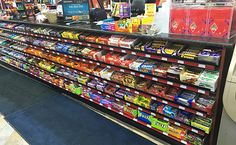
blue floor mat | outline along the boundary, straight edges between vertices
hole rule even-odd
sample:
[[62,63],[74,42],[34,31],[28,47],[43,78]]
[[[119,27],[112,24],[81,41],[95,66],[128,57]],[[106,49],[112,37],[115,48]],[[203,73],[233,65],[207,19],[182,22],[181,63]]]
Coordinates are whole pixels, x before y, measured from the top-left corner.
[[22,75],[12,72],[0,67],[0,112],[6,116],[6,120],[16,129],[29,144],[34,145],[153,145],[153,143],[122,127],[99,115],[76,102],[71,100],[40,83]]
[[64,96],[55,96],[47,99],[39,103],[34,105],[26,110],[9,115],[6,119],[13,126],[17,129],[30,144],[35,145],[152,145],[154,144],[122,127],[103,117],[81,105],[80,104],[69,99]]
[[26,108],[46,98],[59,94],[54,91],[48,87],[39,83],[39,82],[33,80],[23,75],[9,71],[9,70],[0,67],[0,112],[5,116],[19,110]]

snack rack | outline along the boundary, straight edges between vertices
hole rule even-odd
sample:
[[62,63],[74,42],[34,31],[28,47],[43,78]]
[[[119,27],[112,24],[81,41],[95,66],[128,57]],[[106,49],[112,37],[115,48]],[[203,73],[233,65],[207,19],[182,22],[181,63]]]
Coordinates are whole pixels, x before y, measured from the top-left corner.
[[[9,64],[50,84],[56,86],[74,94],[81,99],[92,105],[96,104],[98,108],[105,108],[104,111],[115,116],[160,138],[172,144],[192,144],[191,140],[185,137],[171,134],[169,130],[173,130],[183,132],[186,134],[193,134],[205,139],[203,144],[215,144],[216,142],[221,114],[222,106],[221,98],[225,81],[227,71],[230,60],[224,58],[230,58],[234,47],[234,43],[227,40],[212,38],[208,38],[188,37],[162,34],[164,35],[152,36],[133,34],[129,34],[114,32],[107,32],[97,29],[92,26],[88,26],[81,28],[73,28],[60,25],[40,24],[36,24],[28,22],[12,21],[6,21],[2,20],[0,30],[0,40],[6,40],[12,44],[8,45],[2,45],[0,50],[1,56],[1,62],[5,65],[9,66]],[[219,71],[219,75],[216,92],[209,89],[202,87],[161,76],[155,75],[138,70],[125,67],[106,61],[95,60],[93,57],[87,57],[83,54],[77,55],[67,53],[36,44],[35,39],[51,41],[51,40],[62,43],[70,43],[76,45],[76,47],[87,47],[105,51],[131,55],[163,63],[181,64],[181,65],[203,70],[214,70]],[[204,61],[194,60],[163,54],[159,54],[144,50],[138,50],[133,48],[128,48],[99,43],[88,40],[76,40],[72,38],[64,38],[40,32],[34,32],[36,28],[60,29],[61,33],[65,31],[75,31],[81,34],[90,32],[94,36],[101,34],[106,35],[117,35],[125,37],[139,38],[139,41],[154,40],[160,40],[178,44],[202,46],[206,48],[216,49],[221,51],[221,56],[219,64]],[[175,100],[176,95],[168,98],[164,95],[157,95],[147,91],[133,87],[108,77],[110,72],[108,71],[100,76],[95,74],[99,65],[105,70],[112,70],[119,74],[120,73],[125,74],[132,78],[139,78],[143,80],[148,80],[154,83],[159,83],[170,88],[178,88],[184,91],[190,91],[197,94],[207,96],[212,96],[215,102],[212,109],[200,109],[193,102],[191,106],[182,104]],[[101,82],[100,87],[102,83],[122,91],[115,91],[121,93],[125,91],[139,96],[139,99],[146,99],[157,104],[161,104],[178,111],[184,111],[194,116],[213,119],[209,130],[190,124],[171,116],[174,111],[169,114],[165,112],[154,110],[149,107],[156,105],[145,106],[148,104],[139,104],[131,101],[125,97],[118,97],[117,93],[111,93],[105,89],[97,88],[93,86],[93,81]],[[119,104],[124,104],[126,110],[131,110],[131,114],[104,103],[98,96],[103,96]],[[79,75],[78,78],[86,78],[79,81],[70,76],[63,75],[52,69],[47,69],[47,65],[53,66],[59,70],[66,70]],[[140,119],[139,115],[147,118],[151,116],[152,120],[158,124],[162,123],[162,128],[145,120]],[[57,61],[48,56],[54,56],[58,58],[64,58],[65,62]],[[20,27],[21,23],[33,29],[25,29],[25,27]],[[77,62],[81,62],[80,67],[73,65]],[[55,82],[55,80],[63,80],[63,83]],[[87,92],[93,92],[93,96],[89,96]],[[30,37],[31,39],[25,40],[22,36],[26,38]],[[90,66],[97,66],[97,67],[92,69]],[[81,64],[86,65],[83,69]],[[21,46],[13,47],[16,44]],[[132,115],[136,111],[136,116]],[[69,62],[73,62],[72,66]],[[38,75],[36,72],[40,72]],[[41,75],[43,72],[44,76]]]

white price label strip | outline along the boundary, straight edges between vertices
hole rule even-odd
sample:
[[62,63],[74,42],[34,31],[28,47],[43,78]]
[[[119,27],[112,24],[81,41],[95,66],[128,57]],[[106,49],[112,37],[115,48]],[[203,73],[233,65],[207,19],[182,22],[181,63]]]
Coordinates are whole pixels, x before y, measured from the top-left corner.
[[206,68],[206,65],[202,64],[198,64],[198,67],[202,68]]
[[132,55],[136,55],[136,52],[131,52]]
[[177,63],[182,64],[184,64],[184,61],[180,60],[178,60]]
[[154,77],[151,79],[154,81],[158,81],[158,79]]
[[176,122],[174,122],[175,125],[180,126],[180,123]]
[[162,57],[161,60],[167,61],[167,58],[166,57]]
[[149,54],[145,54],[145,58],[146,57],[150,58],[152,56]]
[[180,88],[186,89],[187,87],[188,86],[182,85],[180,85]]
[[135,72],[130,72],[130,74],[135,75]]
[[167,81],[168,86],[169,85],[173,85],[173,82]]
[[185,110],[185,107],[181,106],[177,107],[182,110]]
[[198,94],[199,93],[205,94],[206,92],[203,90],[198,90]]
[[196,115],[203,116],[204,116],[203,113],[199,112],[196,112]]

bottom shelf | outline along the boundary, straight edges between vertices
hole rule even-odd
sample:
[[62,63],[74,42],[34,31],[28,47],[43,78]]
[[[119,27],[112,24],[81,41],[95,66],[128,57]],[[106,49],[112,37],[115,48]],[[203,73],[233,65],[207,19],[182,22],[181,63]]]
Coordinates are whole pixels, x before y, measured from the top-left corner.
[[[157,132],[157,133],[162,134],[174,140],[180,142],[178,143],[187,144],[196,144],[196,145],[200,142],[197,143],[197,138],[194,138],[194,136],[190,136],[192,137],[192,139],[191,143],[185,140],[182,140],[171,135],[166,132],[164,132],[153,127],[149,124],[142,121],[141,121],[135,117],[133,117],[129,115],[125,114],[121,111],[119,111],[116,109],[115,109],[108,105],[104,105],[104,104],[89,97],[84,93],[82,95],[82,89],[80,93],[77,93],[73,92],[69,89],[63,85],[59,85],[53,82],[35,74],[36,73],[30,72],[29,73],[30,67],[30,65],[28,69],[23,69],[22,66],[25,63],[20,64],[20,62],[16,61],[14,62],[19,65],[13,65],[15,64],[10,61],[6,61],[2,59],[0,59],[0,61],[12,66],[25,72],[28,74],[30,74],[44,81],[69,92],[77,95],[81,97],[82,98],[86,99],[86,100],[94,103],[100,106],[105,107],[105,108],[125,117],[128,119],[133,120],[133,121],[138,123]],[[83,87],[83,88],[89,90],[89,89],[84,86]]]

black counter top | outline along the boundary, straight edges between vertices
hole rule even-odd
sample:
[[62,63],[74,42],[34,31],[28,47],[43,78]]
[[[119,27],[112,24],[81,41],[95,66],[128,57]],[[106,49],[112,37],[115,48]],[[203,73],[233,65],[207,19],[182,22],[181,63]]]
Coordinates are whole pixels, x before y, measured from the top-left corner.
[[0,21],[5,22],[19,23],[31,25],[47,27],[50,27],[62,29],[70,29],[74,30],[85,31],[93,33],[113,34],[129,36],[137,37],[141,37],[145,39],[154,39],[171,41],[181,43],[194,43],[206,45],[210,46],[223,47],[228,47],[232,48],[236,42],[236,37],[230,38],[232,39],[215,38],[209,37],[189,36],[178,35],[170,34],[164,34],[166,33],[159,34],[154,36],[150,35],[135,33],[127,33],[117,32],[107,31],[101,30],[100,26],[95,25],[97,24],[92,23],[88,24],[84,23],[75,24],[70,26],[68,26],[64,23],[51,24],[47,23],[39,23],[26,21],[12,20],[0,20]]

